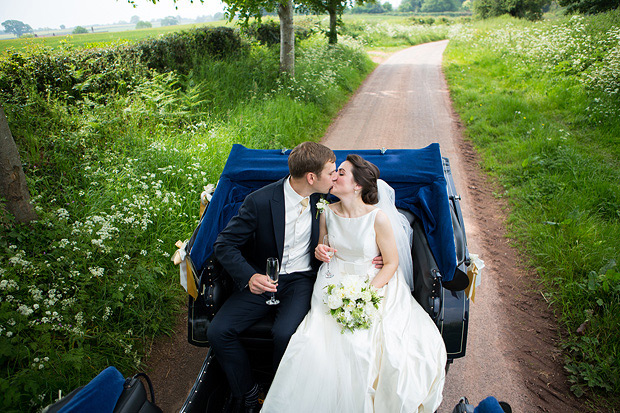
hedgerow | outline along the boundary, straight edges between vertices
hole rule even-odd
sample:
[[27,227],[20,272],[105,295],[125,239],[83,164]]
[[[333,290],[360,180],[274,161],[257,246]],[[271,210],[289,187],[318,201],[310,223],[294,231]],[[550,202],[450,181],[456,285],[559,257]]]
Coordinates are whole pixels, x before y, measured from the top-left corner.
[[229,57],[244,50],[239,34],[230,28],[219,28],[202,28],[170,34],[141,41],[134,44],[116,45],[94,49],[78,49],[67,47],[53,53],[44,48],[35,48],[11,52],[0,61],[0,100],[8,103],[22,105],[31,100],[32,93],[69,103],[89,97],[94,98],[111,93],[125,93],[140,83],[153,69],[160,72],[173,70],[186,75],[198,61],[207,57],[220,58]]

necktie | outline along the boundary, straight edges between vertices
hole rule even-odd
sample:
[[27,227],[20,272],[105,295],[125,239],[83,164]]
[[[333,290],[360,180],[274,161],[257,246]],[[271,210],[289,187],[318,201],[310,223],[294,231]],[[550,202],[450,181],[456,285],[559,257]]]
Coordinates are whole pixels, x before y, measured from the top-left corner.
[[307,198],[303,198],[300,202],[300,203],[302,207],[300,213],[300,215],[304,212],[308,205],[309,201],[309,199]]

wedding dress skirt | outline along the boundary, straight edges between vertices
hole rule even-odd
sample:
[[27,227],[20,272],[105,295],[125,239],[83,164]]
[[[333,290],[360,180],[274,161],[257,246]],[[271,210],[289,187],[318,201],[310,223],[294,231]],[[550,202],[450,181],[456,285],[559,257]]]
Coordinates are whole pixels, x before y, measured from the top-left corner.
[[443,340],[433,321],[412,296],[402,274],[398,271],[381,291],[384,297],[381,302],[378,315],[369,329],[341,332],[342,328],[328,312],[324,299],[327,284],[337,284],[347,277],[373,278],[378,271],[372,264],[373,258],[378,255],[374,227],[374,221],[378,208],[359,218],[342,218],[326,207],[325,212],[328,232],[335,240],[332,245],[337,251],[329,266],[334,278],[325,278],[328,266],[325,262],[318,272],[311,302],[311,309],[292,337],[275,376],[262,409],[266,413],[310,412],[319,413],[360,413],[364,412],[391,413],[434,412],[441,403],[445,376],[446,352]]

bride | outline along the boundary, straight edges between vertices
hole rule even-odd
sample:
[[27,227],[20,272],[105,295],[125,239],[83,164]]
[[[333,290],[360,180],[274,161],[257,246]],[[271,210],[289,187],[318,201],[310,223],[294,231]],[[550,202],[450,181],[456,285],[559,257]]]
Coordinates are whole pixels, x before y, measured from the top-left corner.
[[[395,207],[392,188],[378,178],[379,168],[357,155],[350,155],[340,166],[331,192],[341,200],[327,206],[321,217],[321,236],[329,234],[329,246],[319,243],[314,255],[324,263],[317,274],[310,310],[292,337],[277,371],[261,411],[278,413],[297,412],[391,413],[434,412],[441,403],[445,376],[446,352],[443,340],[435,324],[411,295],[412,277],[411,255],[408,238]],[[325,304],[325,295],[328,285],[356,279],[368,279],[383,297],[370,328],[344,332]],[[371,262],[379,252],[383,258],[383,267],[377,270]],[[330,260],[328,251],[336,253]]]

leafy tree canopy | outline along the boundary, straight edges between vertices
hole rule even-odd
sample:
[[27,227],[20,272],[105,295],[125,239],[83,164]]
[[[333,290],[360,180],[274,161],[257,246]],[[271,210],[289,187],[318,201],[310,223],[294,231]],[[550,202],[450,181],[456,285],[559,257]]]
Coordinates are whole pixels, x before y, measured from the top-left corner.
[[371,13],[373,14],[389,12],[393,10],[392,4],[388,2],[382,3],[384,4],[378,3],[368,3],[360,5],[357,5],[351,9],[351,13]]
[[474,11],[476,15],[484,19],[508,14],[514,17],[521,18],[525,18],[529,20],[539,20],[542,18],[543,10],[550,5],[551,0],[476,0],[474,3]]
[[150,22],[142,21],[138,21],[136,24],[135,28],[137,29],[152,28],[152,24]]
[[456,11],[460,9],[460,0],[424,0],[421,9],[422,12],[439,12]]
[[177,18],[172,16],[168,16],[161,20],[161,26],[172,26],[180,24]]
[[24,23],[18,20],[7,20],[2,23],[2,25],[7,33],[11,33],[17,35],[15,36],[20,37],[26,33],[32,33],[33,31],[30,25]]
[[398,8],[398,11],[403,12],[419,12],[422,6],[422,0],[402,0]]
[[567,7],[566,12],[571,13],[577,12],[587,14],[595,14],[603,12],[612,10],[620,7],[620,2],[617,0],[559,0],[559,4],[562,6]]
[[88,30],[85,28],[81,26],[77,26],[73,31],[72,33],[75,34],[83,34],[88,33]]

